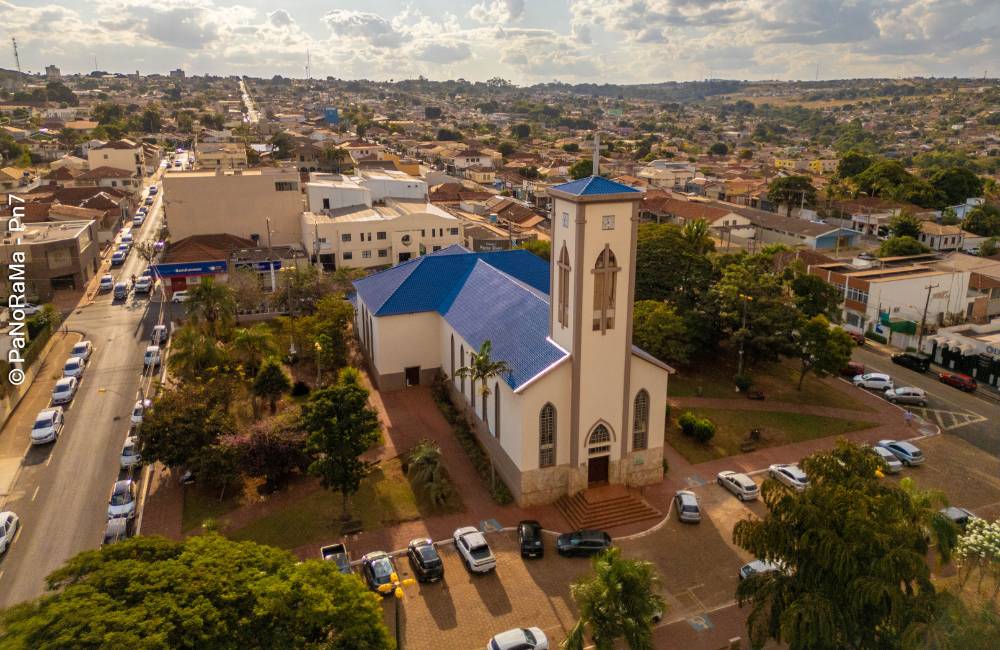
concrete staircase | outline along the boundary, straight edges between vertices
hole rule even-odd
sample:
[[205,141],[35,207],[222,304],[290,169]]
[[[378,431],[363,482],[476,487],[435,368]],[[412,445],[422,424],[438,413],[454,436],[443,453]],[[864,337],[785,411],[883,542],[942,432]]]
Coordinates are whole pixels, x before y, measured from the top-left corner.
[[571,496],[562,496],[555,505],[574,529],[585,529],[606,530],[619,526],[643,521],[660,519],[663,515],[639,496],[620,485],[608,485],[588,489]]

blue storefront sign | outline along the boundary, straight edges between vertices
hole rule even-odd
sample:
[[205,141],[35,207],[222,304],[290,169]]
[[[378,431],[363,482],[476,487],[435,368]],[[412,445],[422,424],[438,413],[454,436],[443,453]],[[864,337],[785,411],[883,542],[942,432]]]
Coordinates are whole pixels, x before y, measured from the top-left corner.
[[264,272],[272,270],[280,270],[282,267],[280,260],[273,260],[271,261],[245,262],[236,262],[233,264],[235,268],[242,269],[251,269],[260,272]]
[[168,277],[198,275],[208,275],[225,273],[227,269],[227,261],[207,261],[205,262],[175,263],[169,264],[158,264],[154,265],[154,272],[160,277]]

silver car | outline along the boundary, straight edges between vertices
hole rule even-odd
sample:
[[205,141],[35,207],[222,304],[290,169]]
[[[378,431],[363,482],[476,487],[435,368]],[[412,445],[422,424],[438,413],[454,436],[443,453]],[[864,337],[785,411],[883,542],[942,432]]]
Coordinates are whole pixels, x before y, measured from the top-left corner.
[[803,491],[807,487],[809,482],[806,474],[799,468],[797,464],[774,464],[769,467],[768,472],[770,476],[786,486],[798,491]]
[[759,494],[758,486],[748,475],[732,471],[722,471],[717,476],[717,483],[731,492],[741,501],[757,499]]
[[80,357],[72,356],[65,363],[63,371],[63,377],[81,377],[86,366],[86,361]]
[[887,390],[884,392],[885,399],[892,403],[915,404],[922,407],[927,405],[927,396],[925,391],[919,388],[906,386]]
[[125,469],[141,464],[141,455],[138,448],[137,438],[133,435],[126,438],[121,454],[120,461],[120,468]]
[[73,400],[78,386],[78,381],[76,377],[63,377],[57,381],[52,391],[51,398],[52,405],[65,404]]
[[883,471],[890,474],[899,472],[903,469],[903,465],[897,457],[891,452],[889,450],[882,447],[873,447],[872,449],[879,457],[882,461],[883,467]]
[[692,523],[699,523],[701,518],[700,506],[696,495],[692,491],[686,490],[680,490],[676,492],[674,499],[674,505],[676,509],[678,518],[681,522]]
[[58,437],[64,425],[63,410],[61,406],[56,406],[41,411],[37,416],[30,435],[31,444],[38,445],[54,442]]

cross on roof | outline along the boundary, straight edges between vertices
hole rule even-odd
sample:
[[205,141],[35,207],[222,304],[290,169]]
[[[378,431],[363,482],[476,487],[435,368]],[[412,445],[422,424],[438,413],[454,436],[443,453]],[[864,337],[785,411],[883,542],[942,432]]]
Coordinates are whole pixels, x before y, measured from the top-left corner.
[[592,174],[594,176],[599,176],[599,167],[600,151],[608,149],[608,145],[601,145],[599,131],[595,131],[593,142],[592,144],[583,144],[584,148],[593,149]]

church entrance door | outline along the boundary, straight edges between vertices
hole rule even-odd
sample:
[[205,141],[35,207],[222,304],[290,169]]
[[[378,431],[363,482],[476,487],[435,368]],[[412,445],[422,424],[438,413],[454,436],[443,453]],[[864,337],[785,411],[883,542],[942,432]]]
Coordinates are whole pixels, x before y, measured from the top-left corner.
[[590,458],[588,464],[588,485],[602,484],[608,482],[609,470],[609,456],[602,456],[600,457]]
[[416,367],[409,367],[405,368],[405,378],[407,386],[415,386],[419,385],[420,381],[420,367],[418,366]]

